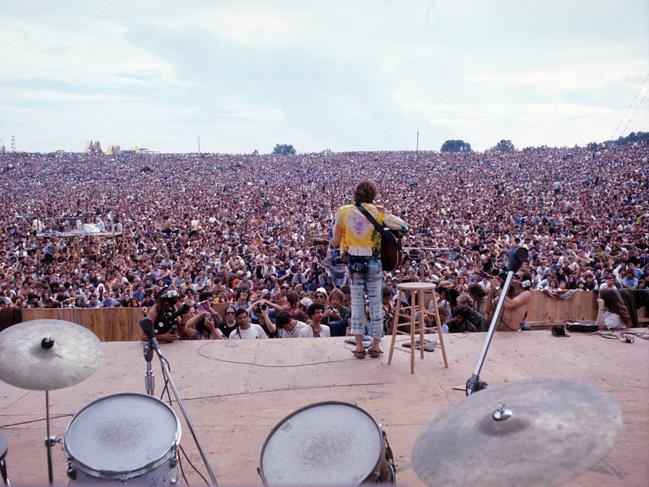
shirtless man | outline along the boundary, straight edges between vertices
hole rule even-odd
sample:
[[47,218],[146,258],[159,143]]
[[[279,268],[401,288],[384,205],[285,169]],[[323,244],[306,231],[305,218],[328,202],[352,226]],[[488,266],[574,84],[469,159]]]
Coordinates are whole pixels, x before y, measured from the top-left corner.
[[505,325],[498,328],[502,330],[508,329],[518,331],[525,320],[528,310],[528,306],[532,298],[532,294],[529,290],[529,281],[524,281],[514,280],[511,284],[509,291],[504,303],[499,325]]

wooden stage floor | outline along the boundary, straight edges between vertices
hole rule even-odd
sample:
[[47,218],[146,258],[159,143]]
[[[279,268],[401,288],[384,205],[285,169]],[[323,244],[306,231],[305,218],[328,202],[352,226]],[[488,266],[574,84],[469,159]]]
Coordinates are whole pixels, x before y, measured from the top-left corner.
[[[355,360],[343,338],[252,341],[181,342],[163,345],[163,351],[171,363],[173,375],[221,486],[261,484],[257,473],[260,451],[271,429],[290,413],[304,406],[321,401],[336,400],[354,403],[366,410],[385,429],[396,458],[398,485],[423,486],[411,467],[411,451],[417,435],[438,414],[464,398],[464,392],[453,390],[454,385],[462,387],[472,371],[484,340],[484,333],[465,336],[445,335],[450,368],[443,369],[440,349],[417,360],[415,376],[409,373],[409,354],[396,352],[394,364],[387,366],[388,338],[384,339],[384,356],[378,359]],[[634,345],[575,333],[569,338],[554,338],[548,330],[517,333],[497,333],[481,375],[491,386],[531,378],[575,378],[597,386],[613,395],[619,403],[624,415],[624,429],[609,455],[588,471],[566,485],[587,487],[600,486],[648,486],[649,480],[649,341],[637,339]],[[43,392],[21,390],[0,382],[0,433],[9,441],[8,468],[13,485],[44,485],[47,481]],[[101,397],[121,392],[144,392],[144,363],[139,342],[113,342],[103,344],[105,355],[103,366],[90,378],[76,386],[50,392],[53,435],[62,436],[72,416],[85,405]],[[53,453],[56,484],[67,483],[66,464],[61,445],[56,445]],[[196,465],[203,467],[188,430],[183,423],[182,445]],[[200,485],[200,479],[184,461],[185,470],[192,485]],[[156,376],[156,393],[160,395],[162,382],[158,364],[154,361]]]

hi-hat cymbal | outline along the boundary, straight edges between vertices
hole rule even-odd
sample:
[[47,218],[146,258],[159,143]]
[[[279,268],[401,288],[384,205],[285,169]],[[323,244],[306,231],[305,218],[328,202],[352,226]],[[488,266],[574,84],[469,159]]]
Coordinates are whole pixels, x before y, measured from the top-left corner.
[[99,340],[91,331],[77,324],[59,320],[42,319],[24,322],[10,327],[0,333],[0,380],[20,388],[34,390],[54,390],[77,384],[93,374],[102,362],[103,354]]
[[412,457],[415,472],[429,486],[553,486],[560,485],[584,472],[606,455],[613,445],[622,428],[622,414],[615,400],[609,395],[593,386],[575,380],[529,380],[493,387],[474,394],[437,416],[419,436],[415,444]]

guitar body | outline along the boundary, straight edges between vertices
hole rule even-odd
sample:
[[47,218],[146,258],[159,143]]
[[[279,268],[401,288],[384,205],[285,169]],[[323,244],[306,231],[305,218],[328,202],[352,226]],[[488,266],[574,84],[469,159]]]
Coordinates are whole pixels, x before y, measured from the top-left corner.
[[399,232],[387,229],[386,230],[387,233],[391,238],[382,237],[381,242],[381,259],[383,271],[389,272],[401,266],[403,261],[403,253],[401,239]]

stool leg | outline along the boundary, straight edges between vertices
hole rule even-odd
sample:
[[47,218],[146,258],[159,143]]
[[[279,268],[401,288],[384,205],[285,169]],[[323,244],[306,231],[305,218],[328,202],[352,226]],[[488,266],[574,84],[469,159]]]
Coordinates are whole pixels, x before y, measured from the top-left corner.
[[391,341],[387,364],[390,365],[393,357],[394,349],[397,333],[399,317],[401,305],[401,300],[402,292],[400,289],[397,294],[397,303],[395,309]]
[[410,350],[411,368],[411,374],[414,374],[415,366],[415,344],[416,322],[416,291],[412,291],[411,294],[410,324],[410,330],[411,346]]
[[435,305],[433,305],[435,318],[441,350],[442,350],[443,360],[445,368],[448,368],[448,361],[444,343],[442,330],[442,326],[438,311],[437,305],[436,294],[434,290],[432,298]]
[[419,331],[420,339],[419,337],[420,343],[420,358],[424,359],[425,355],[424,354],[424,335],[425,331],[424,312],[424,290],[419,290],[417,291],[419,302],[419,327],[420,325]]

